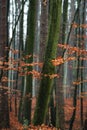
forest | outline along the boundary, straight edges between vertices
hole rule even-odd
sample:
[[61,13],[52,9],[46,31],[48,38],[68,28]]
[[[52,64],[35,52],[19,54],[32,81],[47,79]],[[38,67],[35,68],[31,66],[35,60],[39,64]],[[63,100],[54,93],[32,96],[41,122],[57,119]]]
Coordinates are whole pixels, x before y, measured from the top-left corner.
[[87,130],[87,67],[87,29],[87,0],[0,0],[0,130]]

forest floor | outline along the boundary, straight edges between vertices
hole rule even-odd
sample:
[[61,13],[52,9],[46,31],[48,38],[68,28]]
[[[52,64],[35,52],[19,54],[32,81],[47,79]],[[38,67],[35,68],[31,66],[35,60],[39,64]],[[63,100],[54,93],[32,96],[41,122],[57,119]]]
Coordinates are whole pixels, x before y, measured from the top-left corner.
[[[40,126],[36,126],[38,127],[31,125],[27,128],[25,127],[20,123],[18,121],[17,117],[15,117],[14,110],[11,112],[10,113],[10,128],[8,129],[1,129],[4,130],[58,130],[56,128],[47,126],[43,124]],[[72,100],[74,99],[69,98],[65,100],[65,120],[68,121],[69,121],[72,115],[73,110],[75,109],[72,104]],[[80,130],[81,119],[80,114],[80,99],[77,100],[76,115],[74,123],[73,130]],[[83,118],[85,121],[85,116],[87,113],[87,98],[84,98],[83,101],[83,107],[84,105],[83,114]],[[69,124],[67,121],[65,124],[66,129],[64,130],[68,130],[69,126]],[[34,97],[33,102],[33,108],[31,109],[34,109],[36,100],[35,99]],[[14,109],[14,106],[13,107]]]

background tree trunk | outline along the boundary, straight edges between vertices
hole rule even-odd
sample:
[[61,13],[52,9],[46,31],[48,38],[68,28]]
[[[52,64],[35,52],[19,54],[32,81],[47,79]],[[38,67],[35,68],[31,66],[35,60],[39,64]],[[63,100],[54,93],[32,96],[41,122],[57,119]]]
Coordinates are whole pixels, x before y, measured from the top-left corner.
[[[7,61],[8,59],[8,52],[6,52],[5,47],[8,46],[8,37],[7,39],[8,33],[8,12],[6,11],[9,11],[8,7],[10,6],[6,6],[9,4],[9,0],[6,1],[0,0],[0,30],[1,28],[0,35],[0,58],[2,59],[1,61],[3,62],[3,67],[7,67],[4,65],[4,61]],[[7,88],[7,82],[3,82],[3,78],[6,77],[7,77],[8,72],[3,70],[0,70],[0,129],[4,128],[8,128],[9,126],[9,113],[8,102],[8,98],[7,89],[4,89],[3,86],[6,86]]]

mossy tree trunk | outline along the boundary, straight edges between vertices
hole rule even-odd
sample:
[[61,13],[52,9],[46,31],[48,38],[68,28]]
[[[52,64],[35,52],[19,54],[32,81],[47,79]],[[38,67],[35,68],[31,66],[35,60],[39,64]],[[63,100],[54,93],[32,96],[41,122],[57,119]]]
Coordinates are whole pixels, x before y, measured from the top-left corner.
[[[36,13],[36,0],[29,0],[29,8],[28,13],[27,28],[27,32],[26,45],[25,52],[26,50],[26,55],[29,55],[27,56],[31,55],[32,56],[25,61],[28,63],[32,63],[33,61],[33,48],[34,44],[35,32],[35,23],[36,17],[35,19]],[[26,78],[26,89],[24,101],[24,113],[23,117],[24,115],[24,121],[25,119],[28,123],[29,125],[31,121],[31,105],[32,91],[32,75],[27,75]],[[28,66],[27,69],[28,73],[30,70],[31,72],[33,68],[32,66]]]
[[[49,100],[50,100],[51,92],[53,84],[53,79],[50,78],[50,74],[51,75],[55,73],[55,66],[53,66],[52,61],[54,58],[55,60],[56,55],[58,40],[59,30],[60,24],[61,8],[62,0],[52,0],[49,2],[50,6],[50,14],[49,21],[50,19],[49,26],[49,32],[48,37],[47,46],[45,54],[45,59],[44,64],[42,70],[42,77],[40,85],[39,92],[37,100],[36,107],[33,120],[33,124],[36,125],[41,124],[45,122],[46,116]],[[48,76],[45,76],[46,75]]]

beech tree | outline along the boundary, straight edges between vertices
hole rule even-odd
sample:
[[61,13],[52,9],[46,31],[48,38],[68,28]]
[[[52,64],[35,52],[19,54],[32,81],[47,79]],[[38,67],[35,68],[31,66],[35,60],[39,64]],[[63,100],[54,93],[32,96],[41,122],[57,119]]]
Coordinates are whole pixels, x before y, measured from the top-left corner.
[[[30,56],[26,59],[26,63],[32,63],[33,61],[33,52],[34,46],[35,32],[35,28],[36,12],[36,0],[29,0],[29,5],[28,14],[27,25],[27,29],[26,44],[25,49],[26,53],[24,53],[28,56]],[[32,83],[33,77],[32,79],[32,74],[30,74],[26,76],[26,86],[25,91],[26,89],[25,93],[25,97],[23,106],[24,110],[24,114],[23,117],[24,115],[24,120],[27,120],[29,125],[30,121],[31,123],[31,106],[32,90]],[[33,69],[33,67],[32,66],[28,66],[27,68],[27,72],[31,72]]]
[[[19,126],[19,129],[27,129],[29,124],[34,124],[29,126],[32,130],[33,125],[39,125],[45,129],[49,126],[41,125],[43,123],[47,125],[55,126],[59,130],[59,129],[63,130],[67,129],[72,130],[78,125],[80,129],[86,129],[86,105],[85,101],[87,100],[86,94],[87,88],[87,56],[87,44],[86,46],[87,38],[86,32],[87,30],[87,17],[86,19],[87,10],[86,8],[87,4],[86,0],[24,0],[0,0],[0,129],[7,128],[10,126],[10,121],[9,115],[12,114],[11,119],[14,123],[13,114],[21,122],[23,126]],[[9,34],[8,31],[8,23],[9,25]],[[24,127],[26,124],[27,128]],[[26,14],[27,20],[25,17]]]
[[53,78],[52,80],[51,75],[55,73],[55,67],[52,63],[52,60],[55,59],[56,55],[58,39],[60,24],[61,10],[62,0],[50,0],[49,4],[50,10],[49,24],[48,27],[49,25],[48,37],[46,49],[45,56],[44,64],[42,70],[42,77],[40,85],[39,92],[36,105],[33,121],[33,124],[36,125],[41,124],[45,122],[46,116],[47,111],[50,98],[53,82]]
[[[60,127],[58,128],[63,129],[65,128],[65,123],[64,125],[65,120],[64,105],[64,90],[65,92],[64,88],[63,83],[64,78],[67,73],[67,62],[57,67],[57,73],[62,74],[60,75],[64,75],[64,77],[60,76],[60,77],[56,79],[56,127]],[[61,19],[62,19],[60,31],[61,30],[60,32],[61,34],[60,33],[59,43],[63,44],[64,45],[66,44],[67,34],[66,36],[67,32],[67,28],[66,23],[67,25],[67,19],[68,5],[68,0],[64,0],[63,3],[63,8],[62,15]],[[62,57],[63,53],[62,55],[63,51],[59,48],[58,47],[57,55],[59,56],[61,55]]]

